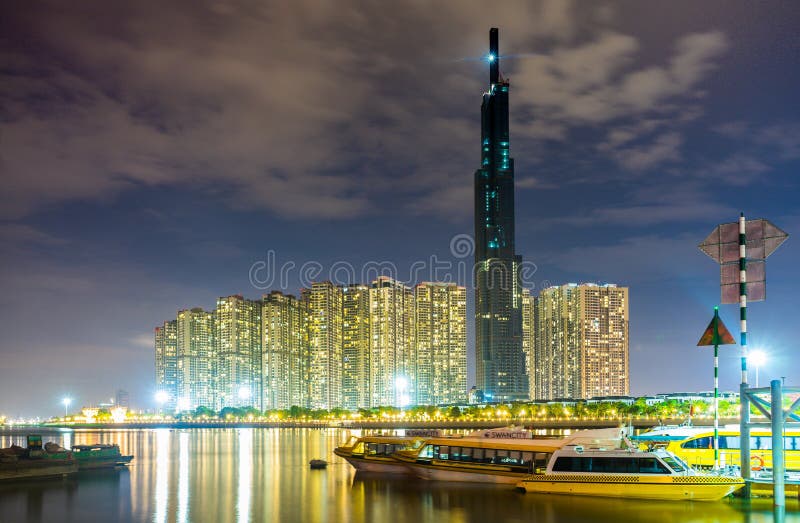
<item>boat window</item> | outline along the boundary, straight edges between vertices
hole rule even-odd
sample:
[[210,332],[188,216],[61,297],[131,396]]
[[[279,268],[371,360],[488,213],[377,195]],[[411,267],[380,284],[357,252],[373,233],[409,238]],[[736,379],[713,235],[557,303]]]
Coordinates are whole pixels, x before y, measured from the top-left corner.
[[591,463],[590,467],[592,472],[623,473],[639,473],[639,464],[637,459],[633,457],[596,457],[591,459]]
[[713,448],[713,438],[710,436],[686,440],[681,446],[686,449],[709,449]]
[[534,473],[545,473],[551,455],[547,453],[535,453],[534,458]]
[[525,465],[529,465],[533,462],[533,458],[534,454],[533,452],[523,452],[522,455],[522,464]]
[[449,459],[454,460],[460,460],[461,454],[461,447],[454,446],[450,448]]
[[418,457],[423,458],[432,458],[434,454],[434,446],[432,445],[425,445],[425,446],[421,451],[418,456]]
[[793,436],[784,436],[784,445],[786,450],[798,450],[798,444],[799,442],[797,437]]
[[664,462],[672,468],[676,472],[683,472],[685,469],[683,465],[679,461],[675,459],[671,456],[663,456],[662,458]]
[[522,455],[521,451],[511,451],[510,454],[510,458],[516,463],[522,463]]
[[590,458],[584,457],[569,457],[563,456],[557,458],[553,467],[553,471],[562,472],[590,472]]
[[449,458],[449,446],[440,446],[439,449],[439,454],[438,458],[442,460],[448,460]]
[[473,449],[471,448],[463,448],[461,452],[461,461],[467,461],[469,462],[473,460]]
[[485,453],[484,462],[488,463],[492,462],[494,458],[496,453],[495,449],[485,449]]
[[472,449],[472,457],[473,461],[478,462],[486,462],[485,458],[484,457],[484,449],[480,448],[476,448]]
[[751,439],[751,450],[768,450],[772,448],[772,443],[771,436],[752,436]]
[[740,440],[739,436],[732,436],[719,436],[719,449],[740,449]]
[[665,465],[655,458],[639,458],[639,472],[645,474],[667,474],[670,472]]

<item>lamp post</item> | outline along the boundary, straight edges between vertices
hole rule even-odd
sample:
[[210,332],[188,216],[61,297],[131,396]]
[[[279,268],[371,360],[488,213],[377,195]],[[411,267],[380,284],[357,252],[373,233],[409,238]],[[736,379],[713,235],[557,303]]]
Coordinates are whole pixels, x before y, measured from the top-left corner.
[[65,419],[68,415],[68,408],[72,401],[72,399],[68,397],[66,397],[62,399],[62,404],[64,405],[65,411]]
[[755,367],[756,373],[756,381],[755,385],[757,389],[759,386],[759,372],[760,366],[766,363],[766,354],[761,350],[755,350],[750,353],[749,358]]

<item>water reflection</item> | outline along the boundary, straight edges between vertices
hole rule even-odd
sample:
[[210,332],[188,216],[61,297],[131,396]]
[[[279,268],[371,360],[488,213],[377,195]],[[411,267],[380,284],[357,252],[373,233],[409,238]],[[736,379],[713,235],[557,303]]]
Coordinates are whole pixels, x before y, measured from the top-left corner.
[[[507,487],[419,481],[413,478],[355,474],[352,468],[331,452],[345,436],[344,431],[329,429],[198,429],[177,431],[162,429],[158,430],[74,431],[42,431],[46,441],[81,443],[118,442],[123,452],[137,456],[129,468],[81,473],[74,480],[0,486],[0,520],[41,522],[126,521],[155,523],[200,521],[353,522],[393,521],[397,523],[527,521],[554,523],[559,522],[629,521],[635,523],[765,523],[774,519],[771,499],[755,500],[749,504],[736,499],[718,503],[667,503],[523,494]],[[800,523],[797,500],[789,499],[785,522]],[[24,434],[8,434],[0,431],[0,445],[24,444]],[[307,466],[311,458],[325,458],[330,464],[326,470],[313,471]]]
[[178,485],[178,510],[177,521],[180,523],[185,523],[188,521],[189,497],[189,468],[190,464],[189,451],[189,435],[186,431],[179,434],[179,451],[178,466],[179,470]]
[[238,429],[238,464],[239,470],[237,496],[237,521],[241,523],[250,521],[250,510],[252,483],[251,485],[252,473],[252,449],[253,429]]
[[153,519],[154,523],[165,523],[167,520],[167,513],[169,498],[169,481],[170,459],[169,453],[170,439],[170,429],[156,429],[156,457],[155,461],[156,469],[155,502],[155,513]]

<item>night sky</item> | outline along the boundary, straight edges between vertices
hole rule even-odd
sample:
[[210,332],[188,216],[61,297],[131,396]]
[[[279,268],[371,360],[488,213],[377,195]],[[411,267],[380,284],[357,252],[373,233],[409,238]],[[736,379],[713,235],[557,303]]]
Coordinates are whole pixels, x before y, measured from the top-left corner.
[[[742,210],[750,218],[766,217],[793,236],[767,261],[768,300],[749,307],[750,347],[762,346],[770,354],[759,380],[787,376],[787,384],[800,385],[797,333],[800,247],[800,37],[799,2],[674,1],[670,2],[467,1],[431,2],[290,1],[52,2],[6,0],[0,10],[0,414],[57,415],[64,394],[80,405],[106,400],[120,387],[130,391],[133,405],[150,408],[154,389],[153,328],[185,307],[213,308],[216,297],[239,293],[257,299],[264,291],[251,284],[251,267],[274,251],[277,266],[290,267],[287,278],[268,287],[296,293],[304,278],[326,279],[331,268],[353,266],[358,275],[366,262],[394,262],[403,281],[415,262],[460,261],[450,251],[453,236],[472,233],[473,171],[480,165],[480,98],[488,83],[487,52],[489,27],[500,27],[501,73],[511,81],[511,153],[517,165],[517,251],[538,269],[526,279],[535,289],[568,282],[612,282],[631,287],[631,388],[634,395],[713,388],[712,351],[695,347],[719,300],[718,267],[695,247],[718,223],[735,221]],[[738,388],[738,349],[721,349],[721,388]],[[730,330],[738,335],[738,310],[730,304],[720,311]],[[469,323],[470,386],[474,378],[473,329]]]

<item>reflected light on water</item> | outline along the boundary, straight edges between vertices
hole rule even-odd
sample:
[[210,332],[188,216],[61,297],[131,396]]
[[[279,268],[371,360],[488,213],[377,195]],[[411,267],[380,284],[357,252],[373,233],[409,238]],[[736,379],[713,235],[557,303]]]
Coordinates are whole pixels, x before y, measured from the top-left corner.
[[189,501],[189,464],[190,460],[189,455],[189,433],[185,432],[179,433],[179,456],[178,467],[179,471],[178,482],[178,506],[177,523],[185,523],[189,521],[188,517]]
[[253,429],[246,428],[238,430],[238,444],[239,448],[238,459],[238,465],[239,471],[237,495],[237,519],[238,523],[250,522],[250,515],[252,468],[252,449]]
[[73,436],[71,431],[65,431],[63,434],[63,442],[62,446],[65,448],[69,449],[73,446],[72,440],[72,436]]
[[[800,507],[795,495],[787,495],[787,514],[773,512],[772,499],[754,499],[749,502],[737,498],[716,502],[666,502],[529,494],[521,493],[508,486],[423,481],[401,475],[381,474],[356,474],[352,467],[332,453],[335,446],[350,434],[338,429],[161,429],[108,431],[96,430],[56,431],[42,430],[44,439],[65,445],[99,442],[120,442],[123,451],[136,455],[131,466],[120,470],[83,472],[71,479],[0,484],[0,523],[23,521],[70,523],[87,521],[173,523],[199,522],[352,523],[447,523],[521,521],[544,523],[623,521],[627,523],[764,523],[773,522],[800,523]],[[27,432],[0,429],[0,446],[23,444]],[[329,465],[325,470],[311,470],[307,463],[314,458],[328,459]]]
[[167,520],[169,495],[170,441],[170,429],[156,429],[156,474],[154,523],[165,523]]

